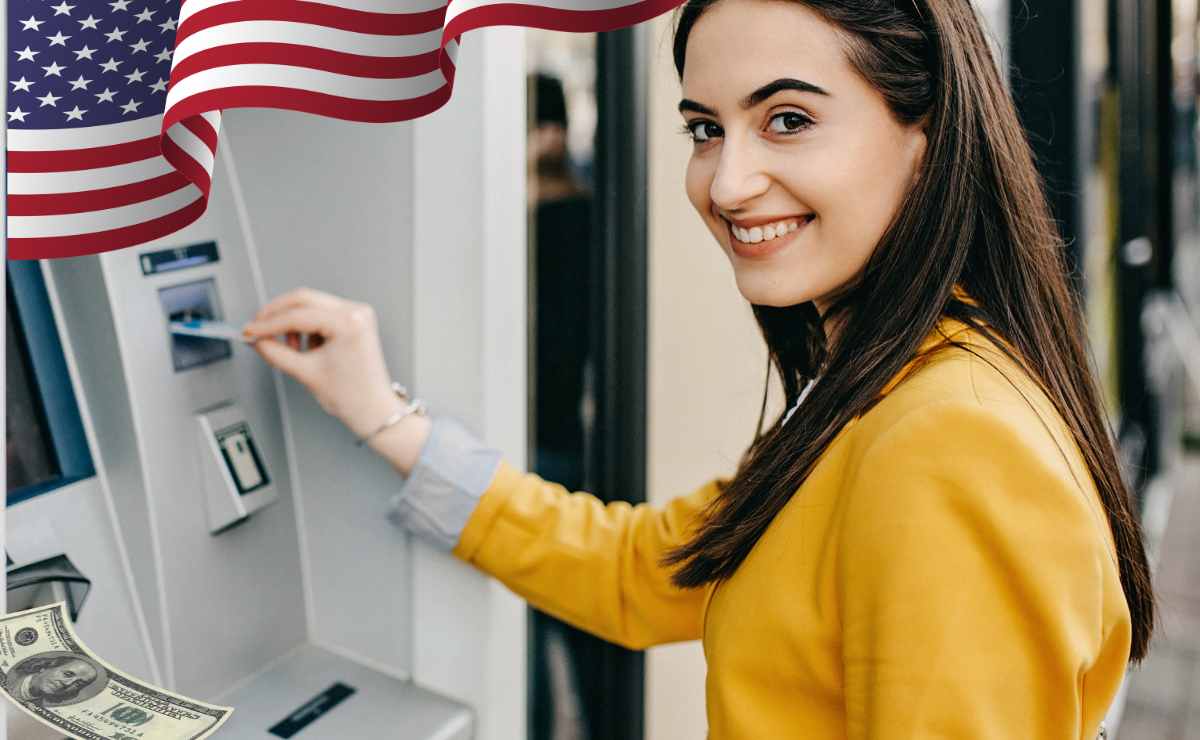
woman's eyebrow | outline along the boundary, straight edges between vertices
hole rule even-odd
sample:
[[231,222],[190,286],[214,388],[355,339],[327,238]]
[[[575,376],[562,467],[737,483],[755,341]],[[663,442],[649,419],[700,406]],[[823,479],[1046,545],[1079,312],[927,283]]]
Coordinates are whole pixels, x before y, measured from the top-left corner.
[[[793,90],[827,96],[831,95],[824,89],[811,83],[793,78],[779,78],[758,88],[740,101],[740,106],[744,109],[752,108],[777,93],[784,90]],[[715,116],[717,112],[698,102],[685,98],[678,105],[679,112],[690,111]]]

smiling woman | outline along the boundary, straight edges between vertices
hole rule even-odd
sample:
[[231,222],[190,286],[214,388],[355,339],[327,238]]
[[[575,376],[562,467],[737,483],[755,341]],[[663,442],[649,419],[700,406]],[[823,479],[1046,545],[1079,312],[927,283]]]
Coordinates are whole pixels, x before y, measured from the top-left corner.
[[[683,90],[680,111],[693,145],[685,177],[688,198],[731,265],[738,291],[752,308],[789,409],[764,428],[765,410],[733,476],[715,478],[661,506],[610,502],[519,469],[447,418],[399,425],[373,446],[409,478],[396,500],[396,520],[508,586],[540,610],[630,649],[700,638],[705,651],[708,734],[714,740],[805,738],[865,740],[924,738],[1075,740],[1094,737],[1131,661],[1145,656],[1154,621],[1153,596],[1141,537],[1090,368],[1081,317],[1068,287],[1062,248],[1024,133],[975,12],[966,0],[687,0],[678,13],[673,55]],[[305,380],[353,429],[385,415],[387,402],[363,401],[381,371],[369,321],[319,350],[338,371]],[[329,305],[330,320],[359,311],[326,296],[299,295],[268,306],[260,334],[287,330],[287,301]],[[277,343],[254,345],[269,360],[293,361]]]
[[[689,62],[682,71],[684,129],[696,143],[685,177],[688,197],[730,259],[740,292],[754,305],[787,306],[812,301],[823,314],[829,296],[860,272],[911,184],[926,144],[922,126],[897,120],[877,90],[855,70],[843,49],[842,33],[811,9],[795,3],[763,3],[756,0],[722,0],[700,18],[687,36]],[[764,83],[764,74],[773,70],[790,74]],[[777,279],[783,271],[790,276],[785,282]]]

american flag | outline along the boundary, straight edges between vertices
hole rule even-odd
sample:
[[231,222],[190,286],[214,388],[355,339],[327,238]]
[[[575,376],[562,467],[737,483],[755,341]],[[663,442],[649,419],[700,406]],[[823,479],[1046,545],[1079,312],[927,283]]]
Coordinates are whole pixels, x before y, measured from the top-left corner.
[[572,32],[597,32],[632,25],[672,9],[682,0],[536,0],[520,3],[485,0],[439,0],[185,0],[57,0],[8,0],[8,258],[17,259],[69,257],[128,247],[175,232],[201,216],[206,207],[223,109],[242,107],[279,108],[361,122],[391,122],[414,119],[438,108],[450,98],[459,40],[464,32],[489,25],[517,25]]

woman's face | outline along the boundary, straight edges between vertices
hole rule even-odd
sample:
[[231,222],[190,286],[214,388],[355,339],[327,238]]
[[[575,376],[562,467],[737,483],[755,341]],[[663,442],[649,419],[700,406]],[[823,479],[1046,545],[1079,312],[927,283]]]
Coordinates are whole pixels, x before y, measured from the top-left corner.
[[829,297],[863,268],[914,179],[925,148],[925,135],[919,127],[902,125],[893,118],[881,95],[851,67],[835,27],[795,0],[719,0],[696,21],[688,38],[680,110],[695,140],[686,175],[687,195],[731,262],[740,293],[753,304],[785,306],[813,300],[823,315]]

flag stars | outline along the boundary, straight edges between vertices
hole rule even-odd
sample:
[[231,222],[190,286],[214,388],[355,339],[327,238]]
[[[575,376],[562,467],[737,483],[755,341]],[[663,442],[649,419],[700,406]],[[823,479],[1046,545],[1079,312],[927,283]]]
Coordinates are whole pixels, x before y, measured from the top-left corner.
[[113,10],[109,12],[126,11],[128,6],[132,0],[116,0],[113,2],[108,3]]
[[99,30],[98,25],[100,20],[89,14],[88,18],[79,21],[81,28],[80,30]]
[[123,41],[123,37],[126,32],[115,25],[113,30],[105,35],[110,42]]
[[76,80],[70,81],[71,89],[74,90],[82,89],[86,90],[88,85],[92,82],[92,80],[84,78],[81,73]]
[[116,72],[119,66],[123,61],[119,61],[114,58],[110,57],[110,59],[100,65],[101,70],[107,72]]
[[130,53],[147,52],[150,42],[146,41],[143,39],[139,38],[139,40],[133,44],[129,45],[133,52]]
[[163,30],[160,32],[175,31],[177,22],[175,18],[169,18],[164,22],[158,25],[158,27]]
[[21,123],[25,123],[25,116],[29,115],[29,112],[25,112],[19,107],[18,107],[12,111],[8,111],[9,122],[17,121]]
[[10,82],[14,87],[13,92],[21,91],[24,92],[31,92],[31,87],[34,83],[31,81],[27,81],[23,75],[20,80],[10,81]]
[[57,6],[50,6],[55,12],[55,16],[62,15],[70,15],[70,12],[77,6],[69,5],[64,0]]
[[39,31],[41,23],[42,24],[46,22],[44,21],[37,20],[35,16],[31,14],[30,18],[26,20],[18,20],[22,25],[22,31],[27,30]]
[[148,7],[144,8],[142,12],[137,14],[134,17],[138,18],[138,23],[151,21],[154,11],[150,11]]
[[76,56],[76,61],[77,61],[85,58],[92,62],[92,56],[97,50],[89,47],[86,45],[80,49],[73,52]]
[[126,104],[119,106],[124,114],[136,113],[142,102],[130,99]]
[[124,76],[128,80],[127,84],[132,84],[135,82],[142,82],[142,79],[146,73],[136,68],[134,71]]
[[65,48],[66,44],[65,43],[67,39],[71,38],[71,36],[64,36],[60,30],[53,36],[48,36],[46,37],[49,42],[49,47],[58,46],[62,46]]
[[34,57],[41,52],[34,51],[27,45],[24,50],[19,50],[15,52],[18,56],[18,61],[34,61]]
[[52,64],[42,68],[45,72],[44,77],[52,76],[61,77],[61,72],[67,67],[58,65],[57,62],[52,62]]
[[150,85],[150,89],[154,92],[165,92],[167,85],[167,81],[160,77],[156,82]]
[[116,92],[112,91],[106,87],[103,92],[96,94],[97,102],[115,102],[114,99]]
[[172,54],[172,50],[165,47],[158,53],[154,57],[158,63],[167,62],[171,61]]
[[50,91],[44,96],[35,99],[40,100],[40,104],[39,108],[47,106],[56,107],[57,101],[61,99],[62,96],[54,96]]
[[65,111],[67,121],[83,121],[83,116],[87,111],[87,109],[80,109],[77,105],[70,111]]

